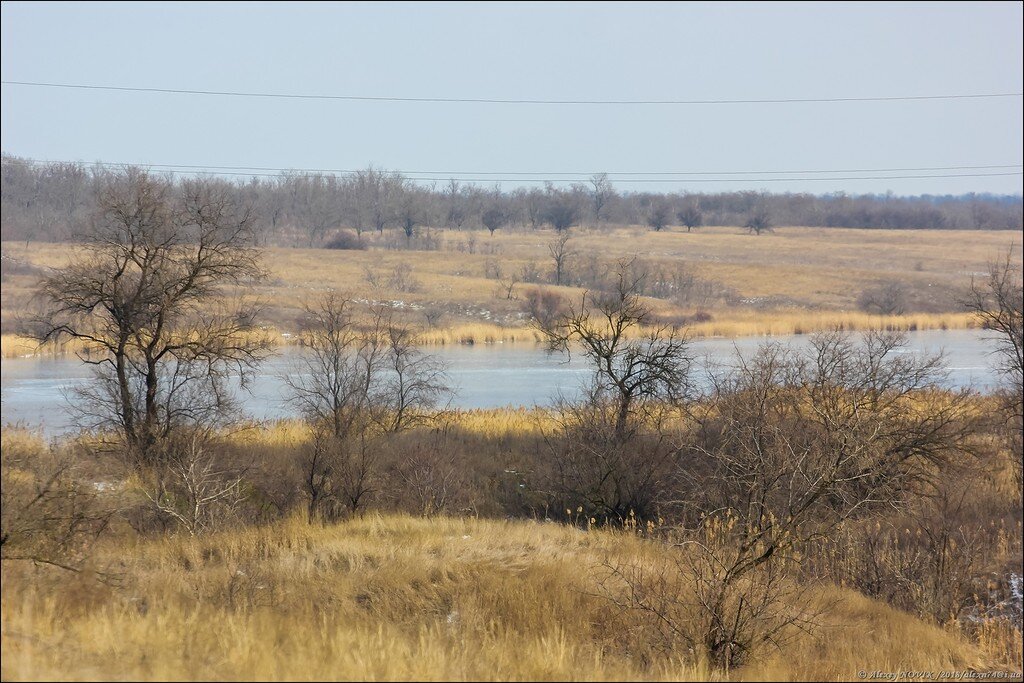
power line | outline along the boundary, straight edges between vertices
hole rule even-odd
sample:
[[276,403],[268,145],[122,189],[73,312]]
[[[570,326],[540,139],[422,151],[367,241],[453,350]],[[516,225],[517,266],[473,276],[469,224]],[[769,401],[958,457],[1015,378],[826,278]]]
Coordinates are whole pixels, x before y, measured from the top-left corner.
[[[997,165],[936,166],[924,167],[870,168],[785,170],[729,171],[655,171],[645,172],[635,171],[613,172],[534,172],[512,171],[429,171],[393,170],[398,173],[411,176],[438,176],[446,181],[451,176],[541,176],[540,181],[552,176],[575,176],[581,179],[589,178],[603,173],[611,178],[615,176],[706,176],[812,174],[916,172],[931,171],[1016,169],[1024,167],[1024,164],[1003,164]],[[358,169],[312,168],[252,166],[219,166],[213,165],[138,163],[131,162],[100,162],[112,166],[140,166],[163,169],[195,169],[217,171],[263,171],[317,173],[347,175],[364,172]],[[79,163],[59,160],[52,161],[33,159],[23,159],[33,163]]]
[[89,90],[236,97],[352,101],[442,103],[549,105],[709,105],[821,103],[919,101],[982,99],[1020,97],[1024,96],[1022,92],[951,94],[894,96],[810,98],[718,99],[690,100],[569,100],[422,97],[311,94],[207,90],[118,86],[2,80],[2,85]]
[[[836,177],[740,178],[648,178],[644,179],[632,178],[618,180],[617,183],[703,183],[736,182],[760,183],[768,182],[832,181],[949,178],[986,177],[998,177],[1024,175],[1024,171],[1012,171],[1008,172],[935,174],[847,176]],[[203,170],[191,170],[204,168],[246,168],[244,167],[215,167],[172,165],[162,165],[163,172],[174,175],[199,175],[233,177],[280,177],[280,173]],[[462,177],[450,179],[463,182],[571,182],[565,179],[523,178],[485,178]],[[410,174],[402,177],[414,181],[427,181],[448,180],[448,178],[426,177],[416,177]],[[59,163],[81,163],[69,161],[29,159],[22,160],[36,164]],[[102,166],[125,167],[133,164],[101,162],[95,162]],[[977,167],[980,168],[1020,168],[1022,165],[1008,166]],[[261,167],[265,170],[286,170]],[[190,170],[169,170],[182,168]],[[151,167],[158,165],[142,165]]]

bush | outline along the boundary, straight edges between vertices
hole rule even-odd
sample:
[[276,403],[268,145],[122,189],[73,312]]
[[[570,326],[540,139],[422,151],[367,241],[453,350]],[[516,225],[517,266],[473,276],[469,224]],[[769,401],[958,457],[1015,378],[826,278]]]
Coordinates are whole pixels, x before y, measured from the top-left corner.
[[328,249],[345,250],[364,250],[368,247],[353,231],[347,230],[341,230],[334,235],[330,240],[325,243],[324,248]]

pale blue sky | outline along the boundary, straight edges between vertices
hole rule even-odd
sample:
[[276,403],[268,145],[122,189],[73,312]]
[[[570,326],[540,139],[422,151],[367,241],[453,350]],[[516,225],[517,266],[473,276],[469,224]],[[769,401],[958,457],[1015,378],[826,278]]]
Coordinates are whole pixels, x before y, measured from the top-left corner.
[[[528,99],[749,99],[874,97],[1022,92],[1022,3],[568,3],[459,3],[407,4],[2,3],[2,79],[9,80],[160,88],[414,97]],[[752,171],[1011,165],[1022,164],[1022,98],[920,101],[676,106],[592,106],[318,101],[50,89],[2,85],[2,143],[7,153],[42,159],[296,168],[358,168],[369,164],[410,171],[509,172],[589,172]],[[907,179],[767,182],[755,175],[741,182],[622,184],[621,189],[886,192],[901,194],[982,192],[1021,193],[1021,176]]]

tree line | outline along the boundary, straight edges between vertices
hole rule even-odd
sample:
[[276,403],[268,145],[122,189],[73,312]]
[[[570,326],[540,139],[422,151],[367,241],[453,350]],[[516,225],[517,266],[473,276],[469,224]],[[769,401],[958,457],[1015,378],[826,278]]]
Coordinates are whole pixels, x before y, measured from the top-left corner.
[[[454,181],[426,183],[412,180],[396,172],[370,167],[347,175],[287,172],[271,177],[213,181],[237,203],[253,210],[252,231],[259,244],[285,246],[325,246],[354,232],[357,240],[365,233],[393,233],[407,246],[426,229],[489,230],[550,227],[560,231],[579,225],[645,225],[657,231],[675,225],[690,231],[705,226],[742,226],[758,234],[779,225],[889,229],[1022,229],[1022,197],[981,194],[902,197],[890,195],[863,195],[754,192],[682,193],[629,192],[618,189],[605,173],[592,176],[589,181],[565,187],[519,188],[509,191]],[[40,164],[5,154],[2,158],[2,204],[0,214],[4,240],[64,241],[81,228],[97,209],[101,190],[118,172],[112,168],[60,162]],[[154,174],[158,182],[176,188],[188,180]]]

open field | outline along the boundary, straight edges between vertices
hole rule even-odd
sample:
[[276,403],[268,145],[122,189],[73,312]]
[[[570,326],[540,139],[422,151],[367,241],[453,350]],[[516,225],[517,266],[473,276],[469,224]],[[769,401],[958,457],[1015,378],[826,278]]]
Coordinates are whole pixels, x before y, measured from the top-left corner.
[[[738,228],[704,228],[689,234],[678,228],[661,232],[631,227],[603,229],[573,229],[569,246],[574,255],[567,272],[578,279],[617,258],[637,255],[649,269],[667,277],[683,274],[702,284],[701,296],[652,298],[650,302],[663,321],[687,323],[693,336],[732,336],[803,333],[840,326],[856,330],[880,327],[899,329],[964,328],[971,318],[960,310],[955,299],[973,277],[984,274],[988,262],[1013,246],[1015,259],[1020,263],[1020,246],[1009,233],[988,231],[879,230],[783,228],[757,238]],[[547,246],[556,238],[551,230],[480,233],[434,231],[435,251],[372,248],[365,250],[267,248],[264,263],[270,277],[264,284],[244,294],[266,302],[265,322],[271,334],[286,342],[295,332],[302,302],[331,288],[364,303],[383,302],[423,329],[423,343],[470,343],[537,340],[537,333],[529,328],[525,299],[529,291],[540,286],[566,297],[579,297],[585,287],[550,285],[553,264]],[[18,337],[18,318],[26,312],[38,273],[74,259],[75,246],[65,244],[4,242],[4,258],[20,267],[5,276],[0,308],[5,357],[34,352],[34,344]],[[858,310],[858,299],[865,290],[887,282],[898,282],[905,298],[904,314],[883,316]]]
[[[3,601],[3,679],[120,680],[202,679],[523,680],[710,680],[706,666],[660,651],[654,632],[617,610],[604,593],[616,589],[600,581],[604,565],[636,560],[656,568],[666,561],[664,548],[625,531],[584,530],[548,523],[371,515],[336,525],[316,526],[294,518],[264,528],[241,530],[194,539],[182,536],[103,546],[95,561],[113,571],[107,585],[83,576],[72,578],[47,568],[5,566]],[[824,586],[813,591],[813,600],[830,608],[811,632],[798,634],[781,650],[771,651],[762,663],[728,673],[728,680],[856,680],[858,670],[902,671],[987,670],[1000,664],[961,638],[847,590]]]

